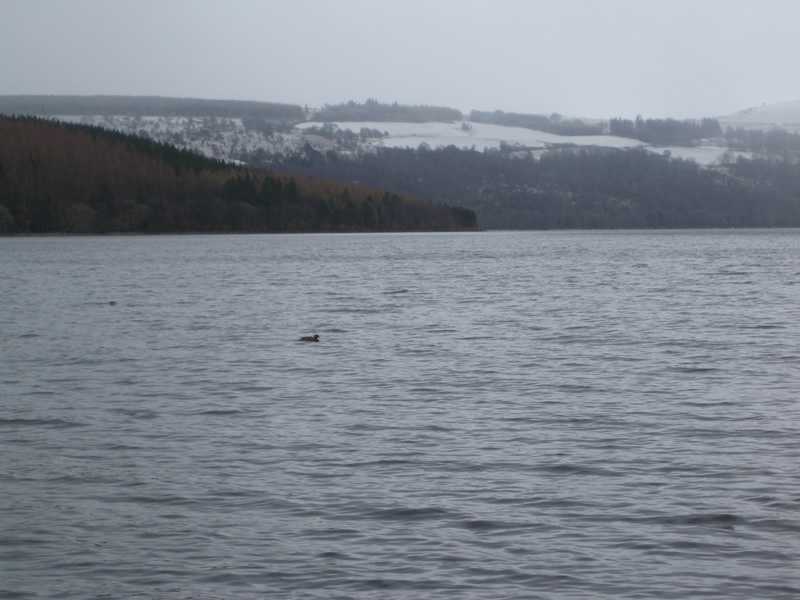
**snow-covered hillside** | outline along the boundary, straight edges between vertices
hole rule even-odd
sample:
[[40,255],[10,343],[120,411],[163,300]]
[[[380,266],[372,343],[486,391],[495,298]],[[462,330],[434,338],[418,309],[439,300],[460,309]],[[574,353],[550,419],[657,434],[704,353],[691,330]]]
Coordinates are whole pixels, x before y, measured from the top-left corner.
[[[597,146],[615,148],[628,148],[643,145],[638,140],[609,136],[562,136],[530,129],[489,124],[465,122],[452,123],[436,122],[413,123],[371,122],[340,122],[332,124],[339,128],[357,132],[363,128],[385,132],[388,136],[375,142],[386,147],[417,147],[423,143],[433,147],[453,145],[460,148],[474,148],[479,151],[491,148],[499,148],[501,144],[517,145],[529,148],[541,148],[565,145]],[[300,130],[314,127],[321,127],[324,123],[316,122],[308,122],[297,126]]]
[[[433,148],[452,145],[461,148],[474,148],[478,151],[498,147],[504,144],[534,150],[568,146],[596,147],[622,149],[641,147],[656,153],[668,152],[675,158],[691,160],[707,167],[720,162],[728,150],[726,146],[708,144],[694,147],[682,147],[676,146],[664,147],[648,145],[638,140],[608,135],[584,136],[563,136],[524,128],[478,123],[437,123],[338,122],[334,124],[337,128],[357,133],[363,128],[383,131],[386,137],[373,140],[370,144],[388,147],[408,147],[415,148],[424,143]],[[323,127],[323,122],[308,122],[296,126],[302,130]]]
[[293,126],[252,128],[239,118],[207,117],[97,115],[91,116],[59,115],[60,120],[98,126],[136,134],[196,151],[212,158],[261,164],[270,163],[270,157],[284,157],[300,151],[308,145],[319,152],[336,151],[344,155],[372,152],[379,147],[402,147],[417,148],[423,143],[432,148],[451,146],[482,151],[506,146],[515,147],[535,157],[546,149],[570,146],[622,149],[642,147],[657,153],[669,152],[672,157],[693,160],[704,166],[718,164],[728,151],[725,146],[709,144],[695,147],[666,147],[650,146],[638,140],[608,135],[580,136],[565,136],[524,128],[472,122],[342,122],[336,123],[308,122]]
[[733,127],[740,127],[752,129],[763,129],[780,128],[800,133],[800,100],[793,101],[771,104],[764,104],[760,106],[746,109],[718,119],[724,126]]
[[295,130],[280,131],[248,129],[240,118],[208,117],[146,116],[137,117],[122,115],[104,115],[82,116],[60,115],[55,117],[59,120],[102,127],[139,135],[195,151],[211,158],[239,161],[258,151],[268,154],[288,155],[301,149],[306,141],[302,132]]

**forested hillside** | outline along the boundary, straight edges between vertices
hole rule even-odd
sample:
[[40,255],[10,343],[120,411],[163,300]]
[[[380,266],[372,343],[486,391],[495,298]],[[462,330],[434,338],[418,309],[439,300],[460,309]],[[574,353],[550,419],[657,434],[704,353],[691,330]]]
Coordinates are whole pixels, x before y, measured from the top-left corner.
[[605,133],[605,126],[602,122],[598,123],[588,123],[580,119],[565,118],[558,114],[546,115],[506,112],[499,110],[490,112],[473,110],[470,114],[470,121],[477,123],[487,123],[512,127],[520,127],[562,135],[600,135]]
[[345,231],[459,229],[476,227],[475,214],[469,210],[445,207],[360,185],[340,184],[309,177],[280,175],[270,171],[240,168],[164,144],[98,128],[66,124],[32,118],[0,117],[0,233],[94,232],[285,231]]
[[725,133],[725,138],[730,148],[734,150],[742,150],[754,153],[757,156],[773,160],[776,159],[791,163],[800,164],[800,133],[792,132],[780,129],[771,129],[767,130],[736,128],[728,128]]
[[691,161],[679,160],[644,150],[576,149],[550,150],[534,160],[518,156],[514,150],[477,152],[452,147],[434,150],[383,149],[348,160],[309,151],[281,164],[296,173],[348,181],[359,181],[442,203],[456,202],[475,210],[483,228],[612,228],[753,227],[800,226],[800,169],[796,164],[780,161],[739,159],[722,169],[706,169]]
[[665,146],[674,145],[692,145],[704,139],[720,137],[724,134],[718,119],[706,118],[700,120],[646,119],[638,116],[636,120],[631,120],[618,118],[609,120],[609,130],[612,135],[636,139],[652,144]]
[[423,122],[441,121],[448,122],[460,120],[464,117],[459,110],[453,108],[423,105],[404,105],[396,103],[381,103],[374,99],[369,99],[362,103],[351,101],[340,104],[326,105],[313,116],[315,120],[323,122],[350,121]]

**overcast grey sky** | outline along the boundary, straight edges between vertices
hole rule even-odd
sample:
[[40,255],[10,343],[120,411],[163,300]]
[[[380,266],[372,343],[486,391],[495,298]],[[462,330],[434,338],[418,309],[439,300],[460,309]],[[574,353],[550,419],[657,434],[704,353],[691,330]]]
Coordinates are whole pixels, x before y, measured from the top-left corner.
[[800,1],[791,0],[265,0],[0,0],[0,93],[145,94],[286,101],[312,105],[372,97],[387,101],[449,105],[463,109],[497,109],[605,117],[617,115],[680,116],[719,115],[766,102],[800,99],[800,82],[796,67],[800,51]]

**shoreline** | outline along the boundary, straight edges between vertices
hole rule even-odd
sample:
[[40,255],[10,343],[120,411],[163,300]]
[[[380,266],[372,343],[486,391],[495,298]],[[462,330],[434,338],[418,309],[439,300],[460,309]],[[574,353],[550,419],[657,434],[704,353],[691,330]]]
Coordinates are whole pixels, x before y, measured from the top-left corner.
[[439,233],[473,233],[489,231],[481,228],[468,228],[464,229],[443,229],[383,230],[351,230],[287,231],[174,231],[152,232],[92,232],[86,233],[64,232],[29,233],[0,233],[0,239],[7,238],[34,238],[57,237],[124,237],[147,236],[155,237],[162,236],[222,235],[308,235],[321,234],[325,235],[346,234],[394,234]]
[[775,226],[773,227],[706,227],[654,228],[552,228],[530,229],[487,229],[483,228],[453,229],[387,230],[359,230],[353,231],[331,230],[309,231],[273,231],[263,232],[241,231],[136,232],[81,233],[65,232],[31,233],[0,233],[0,239],[30,238],[131,237],[194,236],[209,236],[242,235],[246,236],[265,235],[358,235],[381,234],[470,233],[523,233],[527,232],[546,233],[629,233],[710,232],[725,233],[754,231],[773,232],[793,232],[800,231],[800,226]]

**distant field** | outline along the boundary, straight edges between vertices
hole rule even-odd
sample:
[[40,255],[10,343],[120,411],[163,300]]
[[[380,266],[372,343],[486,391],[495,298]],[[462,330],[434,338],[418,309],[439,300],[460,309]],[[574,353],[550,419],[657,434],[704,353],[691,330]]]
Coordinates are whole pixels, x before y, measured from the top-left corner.
[[[435,147],[453,145],[460,148],[469,148],[473,146],[479,150],[499,147],[501,143],[514,144],[534,148],[564,144],[585,145],[620,148],[636,147],[644,144],[636,140],[605,135],[589,136],[562,136],[546,132],[524,128],[480,123],[470,123],[465,127],[460,123],[435,122],[417,123],[395,122],[335,122],[336,127],[357,132],[363,128],[374,129],[389,133],[388,137],[382,139],[382,145],[389,147],[416,147],[423,143]],[[321,122],[308,122],[296,126],[301,129],[323,126]]]
[[[724,146],[705,145],[693,147],[671,146],[667,147],[653,146],[634,139],[608,135],[565,136],[526,128],[480,123],[469,123],[467,128],[458,123],[431,122],[427,123],[351,122],[338,122],[333,124],[341,129],[359,132],[362,128],[378,130],[389,134],[376,143],[385,147],[406,148],[416,148],[421,144],[426,144],[432,148],[451,146],[464,149],[474,148],[480,151],[499,147],[503,144],[516,145],[528,149],[542,149],[563,146],[597,147],[623,149],[642,147],[657,153],[669,152],[673,157],[691,160],[705,166],[717,163],[729,149]],[[323,126],[321,122],[308,122],[297,125],[300,130]]]

